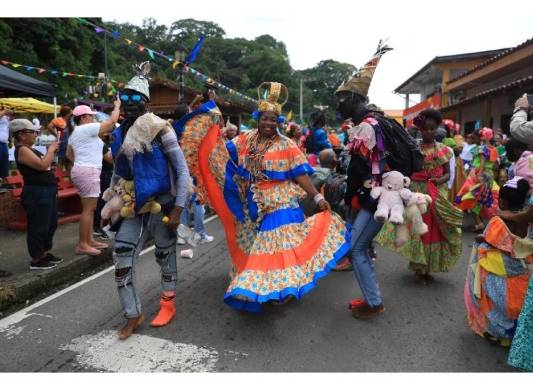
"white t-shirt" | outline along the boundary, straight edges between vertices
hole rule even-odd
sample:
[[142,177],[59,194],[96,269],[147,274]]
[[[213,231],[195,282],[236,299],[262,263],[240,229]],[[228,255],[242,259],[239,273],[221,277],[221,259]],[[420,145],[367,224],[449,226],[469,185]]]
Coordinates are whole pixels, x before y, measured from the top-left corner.
[[84,125],[76,126],[72,134],[69,136],[68,143],[72,147],[74,154],[74,165],[89,167],[101,168],[102,165],[103,149],[104,142],[98,137],[101,123],[90,123]]
[[4,143],[8,143],[9,133],[9,121],[7,116],[3,115],[0,119],[0,142]]

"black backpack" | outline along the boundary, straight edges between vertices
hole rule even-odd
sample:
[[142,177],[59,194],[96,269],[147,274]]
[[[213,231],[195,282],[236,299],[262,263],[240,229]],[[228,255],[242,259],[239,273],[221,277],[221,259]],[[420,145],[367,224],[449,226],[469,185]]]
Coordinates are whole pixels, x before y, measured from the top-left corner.
[[395,170],[400,172],[405,176],[411,176],[412,173],[422,170],[423,166],[424,158],[416,141],[396,120],[385,116],[377,112],[372,112],[371,116],[377,120],[382,131],[382,134],[387,148],[386,155],[386,161],[391,170]]

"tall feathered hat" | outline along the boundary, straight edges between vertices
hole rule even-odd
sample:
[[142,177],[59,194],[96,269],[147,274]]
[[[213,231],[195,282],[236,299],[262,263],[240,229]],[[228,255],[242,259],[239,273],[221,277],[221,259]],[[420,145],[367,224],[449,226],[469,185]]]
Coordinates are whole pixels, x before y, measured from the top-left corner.
[[356,93],[366,98],[374,74],[377,66],[382,56],[387,52],[394,49],[386,45],[387,44],[383,40],[380,40],[376,51],[372,58],[349,79],[341,84],[335,93],[346,91]]
[[135,76],[126,84],[124,88],[136,91],[142,94],[150,101],[149,82],[148,74],[150,73],[151,66],[149,61],[145,61],[140,64],[132,66],[135,73]]
[[259,100],[257,112],[274,111],[277,115],[281,115],[283,105],[287,102],[288,98],[288,90],[286,86],[280,83],[276,82],[263,82],[258,88],[258,96]]

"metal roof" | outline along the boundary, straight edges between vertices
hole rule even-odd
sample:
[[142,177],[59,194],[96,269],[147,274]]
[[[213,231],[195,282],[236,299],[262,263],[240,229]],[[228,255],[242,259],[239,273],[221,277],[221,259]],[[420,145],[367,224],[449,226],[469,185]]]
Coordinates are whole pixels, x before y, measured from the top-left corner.
[[489,65],[494,62],[515,52],[525,47],[533,44],[533,38],[527,40],[519,45],[515,47],[504,50],[483,62],[465,72],[450,80],[447,82],[450,83],[464,77],[476,71]]
[[505,48],[501,49],[491,50],[486,51],[467,53],[453,55],[439,56],[435,57],[413,75],[394,90],[397,93],[409,93],[407,92],[400,91],[405,88],[410,82],[415,82],[418,77],[431,70],[432,65],[450,62],[461,62],[486,57],[491,58],[498,54],[507,50],[509,50]]

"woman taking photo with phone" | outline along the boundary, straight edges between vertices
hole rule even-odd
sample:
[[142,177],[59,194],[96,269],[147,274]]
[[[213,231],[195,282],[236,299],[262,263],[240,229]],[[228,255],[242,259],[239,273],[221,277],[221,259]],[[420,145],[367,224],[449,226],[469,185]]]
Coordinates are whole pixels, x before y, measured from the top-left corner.
[[51,254],[52,242],[57,226],[57,183],[51,167],[55,154],[58,149],[58,142],[51,143],[45,155],[32,148],[35,143],[37,131],[32,123],[26,119],[15,119],[9,125],[10,135],[15,141],[15,158],[18,169],[23,176],[24,182],[21,198],[21,203],[27,214],[27,246],[31,259],[30,270],[42,270],[54,268],[62,259]]
[[79,242],[76,250],[77,254],[99,255],[102,249],[108,248],[107,244],[94,240],[93,235],[93,227],[94,213],[100,193],[100,175],[102,167],[103,144],[102,137],[113,130],[119,117],[120,107],[120,100],[116,99],[114,103],[114,109],[107,121],[100,123],[95,122],[95,113],[88,106],[80,105],[74,108],[73,114],[75,125],[73,133],[69,137],[67,152],[67,157],[74,163],[71,173],[71,180],[79,191],[82,204],[82,214],[79,229]]

